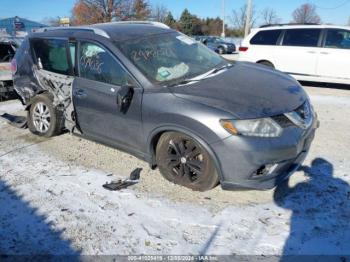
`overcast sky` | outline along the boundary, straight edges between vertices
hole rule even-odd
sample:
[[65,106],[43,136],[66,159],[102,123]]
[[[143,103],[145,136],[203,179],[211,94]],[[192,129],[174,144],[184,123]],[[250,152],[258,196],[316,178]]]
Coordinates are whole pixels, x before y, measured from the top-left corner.
[[[341,25],[347,24],[350,16],[350,0],[316,0],[312,1],[304,0],[253,0],[257,13],[267,7],[274,9],[283,22],[291,22],[291,14],[295,8],[306,2],[315,4],[318,8],[317,11],[324,23],[342,24]],[[26,18],[41,22],[45,17],[70,16],[72,7],[77,0],[0,0],[0,17],[3,18],[17,15]],[[190,12],[202,17],[210,17],[221,16],[222,12],[222,0],[148,0],[152,4],[163,4],[174,14],[175,18],[179,17],[184,8],[188,8]],[[226,4],[226,15],[228,19],[231,14],[233,9],[237,9],[245,3],[245,0],[225,0]]]

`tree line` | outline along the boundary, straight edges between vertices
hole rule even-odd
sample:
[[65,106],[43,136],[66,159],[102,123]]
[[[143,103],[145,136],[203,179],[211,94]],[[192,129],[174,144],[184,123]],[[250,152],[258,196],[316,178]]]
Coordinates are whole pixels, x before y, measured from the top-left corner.
[[[71,25],[84,25],[116,21],[143,20],[150,20],[164,23],[171,27],[188,35],[214,35],[218,36],[222,33],[223,21],[220,17],[209,18],[201,18],[191,12],[185,8],[177,20],[166,6],[160,4],[153,6],[146,0],[77,0],[72,8]],[[246,7],[245,5],[236,10],[232,10],[231,14],[229,15],[225,24],[225,31],[227,36],[238,37],[243,37],[246,20]],[[292,13],[292,19],[291,23],[321,23],[321,19],[317,13],[316,6],[307,3],[300,6]],[[266,8],[258,13],[253,6],[251,16],[250,28],[265,24],[277,24],[281,22],[281,18],[277,14],[275,10],[271,8]],[[55,26],[59,25],[59,18],[51,18],[44,22]]]

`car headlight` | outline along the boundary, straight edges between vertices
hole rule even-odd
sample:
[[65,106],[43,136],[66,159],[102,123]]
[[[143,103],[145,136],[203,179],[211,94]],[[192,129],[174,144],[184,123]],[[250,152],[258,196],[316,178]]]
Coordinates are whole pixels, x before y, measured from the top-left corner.
[[221,125],[225,129],[230,133],[234,135],[252,136],[259,137],[278,137],[281,135],[283,130],[281,126],[272,119],[270,118],[262,118],[260,119],[238,120],[220,120]]

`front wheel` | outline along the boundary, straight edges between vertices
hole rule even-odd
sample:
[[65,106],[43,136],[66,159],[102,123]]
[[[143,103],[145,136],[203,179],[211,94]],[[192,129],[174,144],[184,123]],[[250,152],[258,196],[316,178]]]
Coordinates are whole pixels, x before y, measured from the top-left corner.
[[48,94],[40,94],[33,98],[32,103],[28,112],[28,127],[30,131],[34,134],[41,136],[47,137],[51,137],[57,135],[58,135],[62,132],[64,123],[63,119],[63,115],[61,111],[57,110],[52,104],[52,100]]
[[194,139],[184,134],[176,132],[167,132],[162,135],[157,145],[156,152],[156,160],[160,171],[164,178],[173,183],[181,185],[196,191],[203,191],[210,190],[219,184],[219,178],[215,166],[208,152]]

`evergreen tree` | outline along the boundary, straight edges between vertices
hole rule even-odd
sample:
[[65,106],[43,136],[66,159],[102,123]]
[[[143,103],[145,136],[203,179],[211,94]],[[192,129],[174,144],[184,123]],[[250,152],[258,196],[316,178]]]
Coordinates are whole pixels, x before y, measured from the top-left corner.
[[201,29],[202,21],[196,16],[191,14],[188,10],[189,9],[184,9],[184,10],[182,13],[179,21],[180,29],[184,34],[189,35],[198,35],[203,33],[201,33]]
[[176,21],[173,16],[171,12],[168,12],[168,14],[165,19],[164,22],[167,25],[172,28],[174,28],[176,23]]

